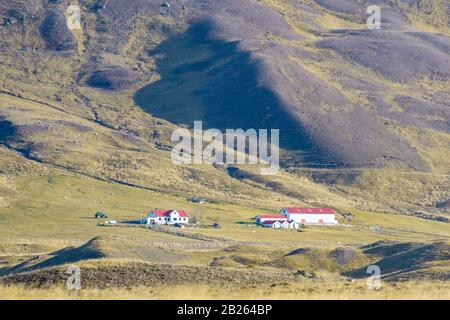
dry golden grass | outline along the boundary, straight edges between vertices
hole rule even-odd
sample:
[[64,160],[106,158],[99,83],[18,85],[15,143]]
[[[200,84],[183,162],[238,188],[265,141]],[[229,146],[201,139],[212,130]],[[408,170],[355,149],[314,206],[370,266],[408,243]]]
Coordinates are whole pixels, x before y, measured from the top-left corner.
[[240,300],[244,299],[255,300],[269,300],[273,299],[294,300],[310,300],[327,299],[350,300],[358,299],[365,300],[377,299],[382,300],[407,300],[411,299],[430,300],[450,300],[450,283],[435,281],[413,281],[398,283],[381,283],[381,290],[369,290],[365,281],[350,282],[344,281],[333,283],[324,283],[318,284],[312,281],[305,284],[285,284],[275,287],[247,288],[225,288],[211,287],[204,285],[160,287],[139,287],[127,289],[82,289],[78,291],[71,291],[61,287],[46,289],[29,289],[22,286],[0,287],[0,299],[9,300],[47,300],[62,299],[73,300],[77,299],[86,300],[101,300],[105,299],[138,300],[178,299],[191,300],[219,299]]

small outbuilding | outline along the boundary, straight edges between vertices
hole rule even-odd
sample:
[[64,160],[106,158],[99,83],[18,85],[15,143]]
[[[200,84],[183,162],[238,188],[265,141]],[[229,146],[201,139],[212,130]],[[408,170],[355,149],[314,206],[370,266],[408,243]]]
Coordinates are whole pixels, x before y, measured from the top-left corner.
[[282,227],[282,223],[279,221],[273,221],[267,220],[260,224],[261,226],[269,228],[280,229]]
[[287,222],[288,224],[288,228],[291,229],[299,229],[300,226],[297,222],[293,221],[289,221]]
[[106,213],[99,211],[97,213],[96,211],[95,218],[98,219],[107,219],[108,217],[108,215]]
[[202,204],[206,203],[206,199],[197,197],[193,197],[188,199],[190,202]]

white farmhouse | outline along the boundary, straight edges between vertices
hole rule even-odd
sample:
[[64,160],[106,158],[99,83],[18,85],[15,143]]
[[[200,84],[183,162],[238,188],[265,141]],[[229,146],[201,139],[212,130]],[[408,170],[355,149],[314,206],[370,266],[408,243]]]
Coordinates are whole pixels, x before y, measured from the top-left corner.
[[300,225],[297,222],[293,221],[287,221],[286,223],[288,224],[286,228],[291,229],[299,229]]
[[278,214],[268,214],[266,215],[260,215],[256,217],[256,223],[261,226],[266,227],[278,229],[278,228],[289,229],[297,229],[299,228],[299,224],[297,222],[286,219],[288,218],[284,215]]
[[157,224],[158,225],[165,224],[169,225],[180,224],[186,225],[189,223],[188,216],[185,210],[174,210],[158,209],[150,211],[147,217],[147,221],[146,221],[148,225],[153,225]]
[[274,221],[267,220],[259,224],[261,225],[261,226],[270,228],[279,229],[299,229],[299,224],[293,221],[286,221],[288,220],[282,221]]
[[292,207],[288,208],[284,208],[280,210],[279,214],[285,216],[287,221],[293,221],[299,224],[304,225],[337,225],[336,214],[333,209],[329,208],[295,208]]
[[282,223],[284,222],[276,221],[269,221],[269,220],[261,223],[260,225],[264,227],[278,229],[282,227]]

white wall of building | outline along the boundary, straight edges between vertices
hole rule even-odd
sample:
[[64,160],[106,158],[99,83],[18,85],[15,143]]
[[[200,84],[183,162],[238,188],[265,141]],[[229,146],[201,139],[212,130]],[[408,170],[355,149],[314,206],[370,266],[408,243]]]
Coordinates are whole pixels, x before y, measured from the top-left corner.
[[322,224],[331,225],[338,224],[338,223],[335,217],[335,214],[297,214],[299,213],[293,214],[291,214],[284,209],[280,213],[287,216],[287,220],[292,220],[300,224],[300,225],[305,224],[303,225],[312,224]]

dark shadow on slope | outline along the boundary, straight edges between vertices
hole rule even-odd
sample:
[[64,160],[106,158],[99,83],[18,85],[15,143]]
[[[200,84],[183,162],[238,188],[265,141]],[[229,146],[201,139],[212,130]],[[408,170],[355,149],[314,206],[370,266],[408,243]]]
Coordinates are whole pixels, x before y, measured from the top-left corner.
[[40,28],[41,35],[46,42],[47,48],[52,50],[61,51],[75,50],[77,46],[76,42],[71,32],[67,26],[66,19],[64,13],[63,8],[58,6],[59,7],[52,8],[47,14]]
[[362,247],[364,253],[366,254],[385,257],[389,256],[410,250],[423,246],[423,244],[419,243],[408,242],[402,243],[390,243],[381,241],[368,246]]
[[79,247],[62,249],[48,255],[51,257],[39,262],[39,256],[34,257],[13,267],[6,270],[2,270],[2,274],[9,274],[32,271],[33,270],[47,268],[81,261],[86,260],[103,258],[107,256],[102,250],[98,242],[98,238],[94,238],[86,243]]
[[274,192],[301,200],[304,200],[304,195],[295,188],[289,188],[289,185],[285,185],[277,181],[270,180],[270,176],[264,176],[256,173],[252,173],[238,168],[233,166],[230,166],[225,169],[228,175],[233,178],[244,183],[248,183],[251,185],[258,184],[262,188],[268,189]]
[[0,143],[6,143],[17,136],[17,130],[13,123],[7,120],[3,117],[0,117]]
[[101,68],[95,70],[88,75],[86,82],[87,85],[94,88],[114,91],[126,89],[133,85],[134,83],[138,81],[139,75],[135,72],[131,70],[118,66],[111,66],[107,67]]
[[33,267],[33,269],[47,268],[50,267],[69,263],[73,263],[78,261],[94,259],[104,258],[106,255],[101,248],[98,243],[98,238],[94,238],[83,245],[79,247],[73,248],[64,249],[57,252],[55,256],[38,264]]
[[312,249],[306,248],[300,248],[296,249],[292,251],[285,255],[286,256],[293,256],[301,254],[305,254],[305,253],[310,251]]
[[[402,248],[398,246],[393,247],[389,245],[389,249],[396,249],[394,250],[377,250],[370,253],[388,254],[383,259],[371,264],[379,266],[383,276],[388,278],[390,273],[391,274],[396,276],[413,271],[424,270],[428,268],[428,264],[432,262],[434,263],[439,262],[446,264],[450,263],[450,245],[446,243],[435,243],[418,247],[417,244],[407,244],[403,246],[404,251],[401,250]],[[344,275],[355,278],[365,278],[369,276],[367,273],[367,267],[363,267],[346,273]],[[399,253],[394,253],[395,250]]]
[[213,29],[212,22],[200,21],[191,26],[186,32],[171,37],[149,53],[156,58],[158,72],[161,76],[161,80],[144,87],[135,94],[135,101],[148,113],[175,123],[192,127],[195,120],[203,120],[203,129],[216,128],[221,130],[241,128],[246,130],[250,128],[261,129],[280,129],[280,144],[282,149],[307,151],[313,148],[310,138],[294,119],[286,112],[282,103],[273,91],[262,85],[264,66],[248,52],[240,50],[238,41],[230,42],[214,39],[210,35]]

